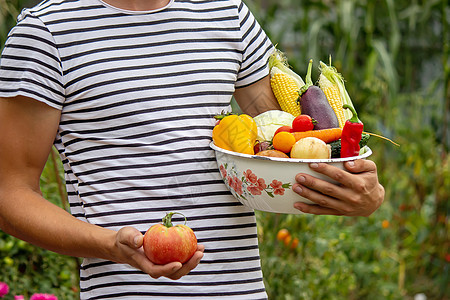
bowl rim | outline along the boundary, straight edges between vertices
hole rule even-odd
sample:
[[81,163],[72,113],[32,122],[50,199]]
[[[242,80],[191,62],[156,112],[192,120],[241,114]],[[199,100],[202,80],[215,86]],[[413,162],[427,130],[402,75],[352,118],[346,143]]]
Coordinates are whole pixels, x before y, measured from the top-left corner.
[[372,150],[367,146],[365,146],[361,149],[366,149],[364,153],[358,156],[349,157],[343,158],[319,159],[301,159],[289,158],[271,157],[255,155],[245,154],[227,150],[221,148],[215,145],[213,141],[211,141],[210,146],[213,150],[230,155],[235,156],[246,158],[263,160],[278,161],[282,162],[305,163],[330,163],[351,161],[359,159],[364,159],[368,157],[372,154]]

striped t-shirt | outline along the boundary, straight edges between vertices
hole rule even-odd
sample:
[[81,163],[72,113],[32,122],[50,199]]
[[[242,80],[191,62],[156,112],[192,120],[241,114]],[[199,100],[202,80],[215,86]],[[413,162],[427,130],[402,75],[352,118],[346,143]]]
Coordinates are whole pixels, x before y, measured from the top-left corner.
[[[126,11],[112,7],[99,0],[47,0],[35,7],[22,12],[17,26],[11,31],[0,60],[0,97],[28,96],[61,110],[61,120],[54,144],[63,162],[71,212],[78,219],[116,231],[124,226],[132,226],[144,232],[152,225],[161,221],[166,212],[177,211],[185,215],[199,242],[205,245],[205,254],[199,266],[188,275],[176,281],[163,278],[155,279],[130,266],[97,259],[83,259],[80,284],[82,299],[190,298],[259,299],[266,298],[261,269],[254,212],[234,199],[221,180],[213,151],[209,147],[216,114],[230,110],[230,101],[235,88],[252,84],[268,74],[266,62],[273,46],[246,6],[239,0],[173,0],[163,9],[147,12]],[[184,222],[178,216],[173,222]]]

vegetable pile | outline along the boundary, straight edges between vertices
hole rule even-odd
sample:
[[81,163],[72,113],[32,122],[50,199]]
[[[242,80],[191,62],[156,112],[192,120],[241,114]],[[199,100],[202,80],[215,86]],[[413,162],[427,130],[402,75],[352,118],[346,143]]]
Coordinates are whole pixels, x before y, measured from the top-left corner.
[[304,80],[289,67],[286,56],[280,50],[275,50],[269,59],[271,88],[282,110],[273,110],[267,111],[253,118],[245,114],[237,115],[230,114],[219,117],[220,121],[213,130],[213,141],[218,147],[236,152],[254,155],[303,159],[326,159],[344,157],[352,157],[360,155],[368,141],[369,137],[368,133],[363,132],[363,123],[358,119],[358,115],[346,90],[343,77],[331,64],[320,63],[318,85],[314,85],[311,76],[313,61],[309,61],[307,72]]

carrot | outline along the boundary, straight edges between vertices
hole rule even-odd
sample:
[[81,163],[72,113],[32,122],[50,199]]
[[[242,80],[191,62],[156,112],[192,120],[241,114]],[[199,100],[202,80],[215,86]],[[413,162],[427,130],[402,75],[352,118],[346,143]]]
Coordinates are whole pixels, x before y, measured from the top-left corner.
[[297,141],[302,138],[309,137],[315,137],[320,139],[326,143],[329,143],[337,140],[341,137],[342,133],[342,129],[340,128],[329,128],[327,129],[315,130],[300,132],[292,132],[296,140]]

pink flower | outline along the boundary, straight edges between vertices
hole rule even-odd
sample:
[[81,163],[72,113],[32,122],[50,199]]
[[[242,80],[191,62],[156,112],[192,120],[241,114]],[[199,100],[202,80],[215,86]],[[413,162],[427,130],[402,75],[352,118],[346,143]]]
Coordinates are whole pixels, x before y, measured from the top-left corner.
[[282,186],[282,182],[274,179],[270,185],[273,188],[275,196],[276,195],[284,195],[284,193],[285,189]]
[[233,179],[233,188],[236,192],[237,194],[241,195],[243,192],[242,185],[242,181],[238,178],[235,176]]
[[256,183],[257,179],[256,173],[255,175],[249,168],[248,170],[244,172],[245,177],[248,181],[252,183]]
[[33,294],[30,299],[31,300],[58,300],[58,299],[55,295],[51,294]]
[[261,191],[265,189],[268,186],[265,184],[265,180],[263,178],[259,178],[256,183],[258,187]]
[[233,180],[231,176],[227,176],[226,178],[228,186],[232,188],[233,186]]
[[247,186],[247,190],[253,195],[260,195],[262,194],[261,190],[258,185],[252,185],[254,184]]
[[4,297],[5,295],[9,293],[9,287],[6,283],[2,282],[0,282],[0,297]]
[[235,177],[230,177],[229,181],[230,185],[231,188],[235,190],[236,188],[236,186]]
[[219,168],[221,173],[224,178],[227,176],[227,172],[224,166],[222,165],[221,164]]
[[22,295],[15,295],[14,298],[14,300],[25,300],[24,296]]

